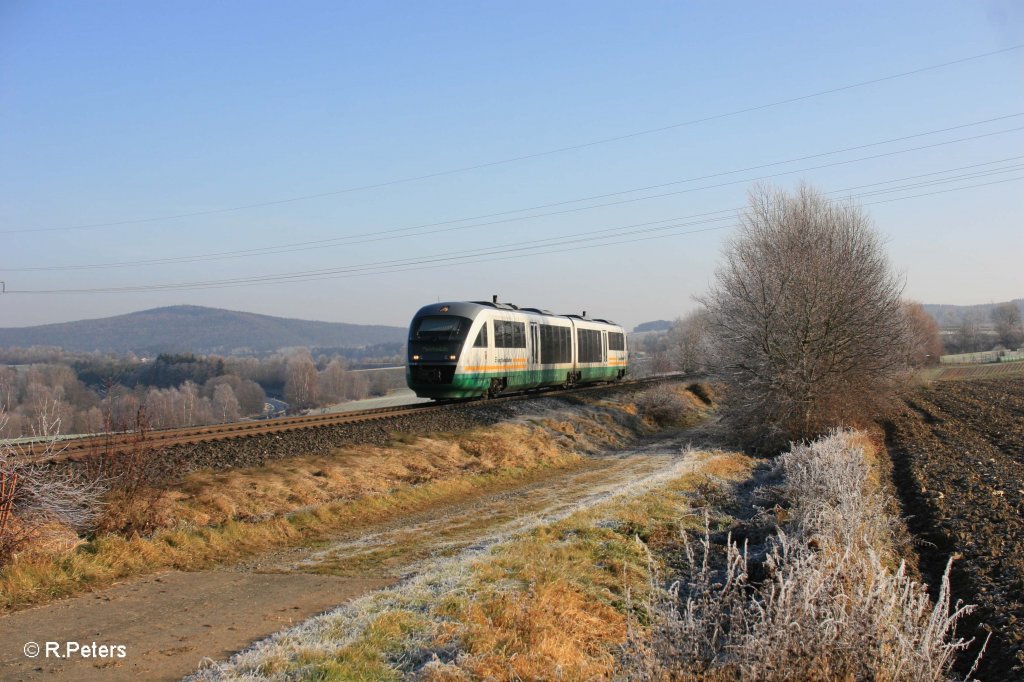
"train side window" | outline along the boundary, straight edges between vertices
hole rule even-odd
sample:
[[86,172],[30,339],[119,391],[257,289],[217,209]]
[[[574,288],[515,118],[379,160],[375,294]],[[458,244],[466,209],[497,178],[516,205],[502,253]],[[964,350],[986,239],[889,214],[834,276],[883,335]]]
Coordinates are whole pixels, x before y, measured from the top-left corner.
[[551,325],[540,325],[543,364],[567,363],[571,361],[570,336],[569,328]]
[[614,351],[625,351],[625,342],[623,333],[612,332],[608,332],[608,342],[609,350]]
[[577,331],[578,361],[582,363],[597,362],[603,362],[603,345],[600,331],[596,330],[591,330],[581,329]]
[[524,323],[518,322],[495,320],[494,325],[495,348],[526,348],[526,343],[525,327]]
[[485,321],[478,334],[474,343],[474,347],[479,348],[484,348],[488,347],[488,340],[487,325],[486,321]]
[[526,348],[525,323],[512,322],[513,338],[513,343],[512,347],[517,348]]

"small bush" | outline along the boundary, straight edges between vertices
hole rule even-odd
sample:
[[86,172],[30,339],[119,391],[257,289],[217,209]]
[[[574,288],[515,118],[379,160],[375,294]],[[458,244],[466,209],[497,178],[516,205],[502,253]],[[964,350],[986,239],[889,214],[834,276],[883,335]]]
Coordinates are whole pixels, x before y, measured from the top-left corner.
[[681,394],[672,385],[662,383],[643,392],[638,397],[636,403],[641,414],[654,422],[659,426],[676,426],[685,424],[693,411],[693,403]]
[[684,534],[685,575],[651,608],[660,615],[651,643],[634,647],[628,659],[643,679],[716,680],[947,680],[955,655],[970,643],[955,637],[955,625],[972,608],[950,603],[948,566],[933,606],[924,587],[910,579],[901,562],[892,570],[892,519],[885,513],[885,499],[871,487],[863,452],[853,444],[852,435],[843,431],[783,455],[777,465],[783,481],[777,490],[790,520],[769,539],[762,567],[766,578],[758,584],[750,579],[751,560],[746,549],[728,539],[721,552],[713,550],[710,530],[706,530],[697,551]]
[[[84,477],[91,481],[102,481],[109,491],[105,497],[103,506],[95,523],[96,532],[118,532],[126,535],[151,533],[160,526],[160,503],[174,473],[167,470],[160,452],[149,445],[149,424],[144,408],[139,408],[134,424],[128,427],[107,428],[107,442],[104,451],[85,460]],[[131,439],[127,448],[115,447],[112,434],[114,430],[131,432]]]
[[[45,536],[56,535],[69,529],[78,532],[91,530],[101,509],[100,499],[106,491],[103,481],[82,479],[65,471],[57,472],[47,465],[32,463],[27,448],[10,440],[0,440],[0,566],[10,563],[17,553]],[[44,410],[37,422],[35,433],[44,443],[44,457],[58,454],[61,448],[59,439],[60,420],[52,411]],[[7,415],[0,411],[0,431]]]

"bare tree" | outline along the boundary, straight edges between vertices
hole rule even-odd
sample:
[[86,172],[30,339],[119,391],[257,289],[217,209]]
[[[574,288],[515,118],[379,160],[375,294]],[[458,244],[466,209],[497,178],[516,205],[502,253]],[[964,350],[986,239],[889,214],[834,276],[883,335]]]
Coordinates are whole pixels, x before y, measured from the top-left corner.
[[996,305],[991,312],[991,317],[999,343],[1005,348],[1016,349],[1024,342],[1024,329],[1022,325],[1021,313],[1016,303],[1012,302]]
[[752,192],[737,235],[726,246],[715,283],[702,301],[708,310],[715,371],[728,384],[723,415],[747,446],[775,450],[794,440],[812,437],[840,424],[855,424],[881,407],[906,363],[906,330],[901,301],[902,283],[892,272],[881,241],[863,210],[851,204],[831,201],[805,184],[792,194],[766,187]]
[[216,420],[223,423],[237,421],[240,417],[240,410],[239,403],[232,388],[229,384],[223,383],[215,387],[212,401],[214,414]]
[[180,425],[176,422],[177,412],[175,408],[175,404],[178,393],[176,389],[167,389],[151,388],[146,396],[145,407],[150,426],[154,428],[169,428]]
[[241,379],[237,386],[233,386],[234,393],[239,402],[240,409],[243,415],[249,416],[261,414],[266,398],[265,392],[261,386],[253,380]]
[[180,424],[186,426],[198,424],[197,414],[200,408],[200,397],[197,385],[191,381],[185,381],[179,388],[181,416]]
[[0,409],[10,411],[17,403],[17,397],[18,379],[17,372],[14,368],[5,366],[0,366]]
[[697,310],[675,321],[668,333],[668,352],[675,368],[679,371],[690,373],[704,371],[707,365],[708,351],[707,326],[707,313],[703,310]]
[[288,360],[284,393],[285,399],[292,407],[297,409],[314,405],[316,401],[318,392],[318,374],[314,363],[308,351],[304,350],[295,354]]
[[984,349],[984,337],[981,327],[981,318],[978,313],[971,311],[965,313],[956,331],[955,338],[956,345],[959,351],[966,353],[980,351]]
[[104,426],[104,422],[102,410],[97,406],[93,406],[87,410],[80,412],[76,415],[75,433],[95,434],[101,432]]
[[319,384],[321,391],[321,397],[326,402],[341,402],[345,397],[347,378],[347,373],[345,367],[344,362],[338,358],[334,358],[327,365],[324,370],[320,373],[319,380]]
[[365,372],[349,372],[346,381],[345,395],[348,400],[358,400],[366,398],[369,394],[370,384]]
[[938,324],[932,316],[926,312],[923,306],[917,302],[908,301],[904,303],[903,311],[906,319],[908,338],[908,363],[914,367],[920,367],[937,364],[943,352],[943,348]]

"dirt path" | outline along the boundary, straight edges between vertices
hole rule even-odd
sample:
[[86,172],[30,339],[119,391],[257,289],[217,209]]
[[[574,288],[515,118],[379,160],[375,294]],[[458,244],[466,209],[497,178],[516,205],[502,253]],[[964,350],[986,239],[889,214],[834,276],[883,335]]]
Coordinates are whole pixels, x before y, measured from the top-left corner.
[[[583,468],[551,472],[550,476],[525,485],[450,505],[439,504],[435,509],[380,526],[357,535],[341,535],[317,546],[279,551],[228,568],[190,573],[170,572],[0,618],[0,680],[74,679],[79,680],[175,680],[193,671],[204,658],[222,660],[256,640],[366,593],[415,574],[420,562],[457,553],[608,498],[628,484],[658,479],[681,462],[680,442],[667,441],[633,451],[590,459]],[[67,654],[66,643],[125,646],[124,657],[94,658],[46,656],[44,642],[59,642],[59,654]],[[38,642],[45,650],[33,659],[22,650],[27,642]]]

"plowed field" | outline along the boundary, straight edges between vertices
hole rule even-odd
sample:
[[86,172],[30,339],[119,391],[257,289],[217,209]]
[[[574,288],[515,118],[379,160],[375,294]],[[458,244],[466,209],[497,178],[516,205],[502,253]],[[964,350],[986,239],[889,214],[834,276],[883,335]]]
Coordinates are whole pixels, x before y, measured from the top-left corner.
[[[920,546],[921,568],[927,582],[935,586],[950,556],[957,556],[952,576],[953,597],[979,606],[960,628],[961,634],[983,641],[990,631],[993,635],[976,677],[982,680],[1024,679],[1024,378],[1014,378],[935,383],[914,393],[886,428],[897,481],[912,530],[924,543]],[[976,654],[976,647],[962,656],[960,668],[966,673]]]

